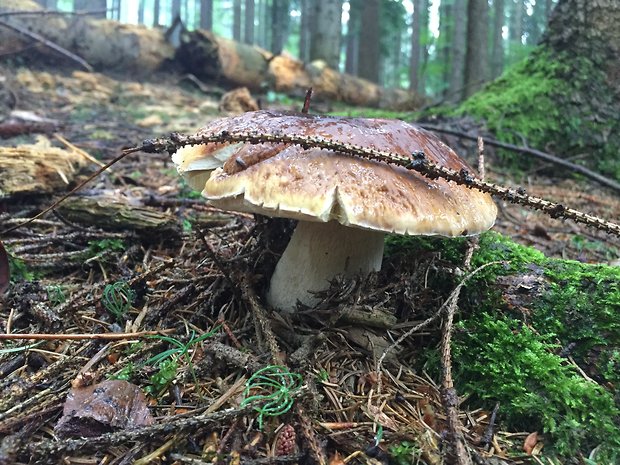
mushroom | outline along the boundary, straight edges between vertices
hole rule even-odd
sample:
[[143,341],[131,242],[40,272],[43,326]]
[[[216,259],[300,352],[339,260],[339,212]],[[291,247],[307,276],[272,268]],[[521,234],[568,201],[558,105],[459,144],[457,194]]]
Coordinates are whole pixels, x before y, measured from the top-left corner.
[[[206,183],[192,183],[212,205],[225,209],[300,220],[272,276],[266,299],[271,305],[285,311],[292,311],[298,301],[309,306],[318,302],[313,293],[327,288],[336,275],[352,276],[381,270],[385,234],[463,236],[476,234],[491,228],[498,210],[489,195],[442,179],[430,179],[404,168],[316,148],[305,149],[287,144],[235,144],[227,161],[211,173]],[[224,130],[231,132],[286,133],[304,136],[313,136],[409,156],[414,151],[422,150],[430,161],[456,170],[471,169],[456,153],[431,134],[410,124],[396,120],[348,118],[266,111],[257,111],[226,119],[200,130],[208,133]],[[205,162],[199,156],[189,163],[190,167]]]

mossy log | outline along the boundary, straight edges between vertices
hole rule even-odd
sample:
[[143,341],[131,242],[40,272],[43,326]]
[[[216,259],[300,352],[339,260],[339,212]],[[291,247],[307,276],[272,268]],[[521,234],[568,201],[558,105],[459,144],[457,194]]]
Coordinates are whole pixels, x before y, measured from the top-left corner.
[[[545,450],[569,460],[582,454],[587,455],[598,446],[597,463],[618,463],[620,448],[620,327],[620,267],[549,258],[535,249],[519,245],[495,232],[481,235],[480,246],[472,258],[472,269],[491,263],[468,281],[459,301],[459,322],[455,329],[453,350],[454,378],[460,395],[468,395],[468,407],[480,406],[490,410],[497,401],[501,403],[499,420],[510,428],[546,433]],[[388,240],[387,252],[401,260],[408,255],[435,254],[437,263],[448,262],[461,267],[467,240],[393,237]],[[455,275],[440,272],[428,274],[429,288],[443,289],[448,294],[458,281]],[[432,356],[426,364],[433,365]]]

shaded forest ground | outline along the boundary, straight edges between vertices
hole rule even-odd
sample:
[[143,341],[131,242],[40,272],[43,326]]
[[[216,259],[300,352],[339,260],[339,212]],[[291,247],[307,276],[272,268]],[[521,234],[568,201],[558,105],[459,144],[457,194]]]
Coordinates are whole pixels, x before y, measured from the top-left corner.
[[[133,154],[87,187],[83,194],[106,203],[118,202],[172,218],[166,228],[112,230],[109,217],[95,227],[67,210],[2,238],[13,257],[14,283],[7,304],[18,311],[3,318],[13,331],[75,333],[175,329],[174,335],[188,344],[192,333],[221,328],[210,344],[194,351],[191,362],[180,356],[167,372],[143,361],[168,347],[160,338],[134,344],[91,341],[45,343],[17,362],[13,355],[1,354],[2,367],[19,366],[21,381],[6,377],[1,387],[11,393],[2,404],[19,406],[13,415],[2,414],[0,431],[12,434],[24,452],[12,459],[22,461],[30,454],[46,464],[45,454],[69,455],[68,463],[77,463],[77,456],[108,455],[108,463],[128,463],[151,452],[182,463],[205,463],[210,454],[239,455],[245,463],[257,463],[283,445],[282,432],[293,426],[296,443],[312,450],[316,428],[328,441],[329,460],[338,465],[334,450],[345,456],[373,446],[372,419],[377,413],[369,400],[375,387],[372,358],[406,329],[433,312],[406,308],[407,296],[417,295],[417,309],[439,307],[444,289],[425,290],[422,278],[445,264],[433,254],[412,265],[395,255],[386,259],[386,272],[365,283],[336,283],[317,311],[302,313],[292,321],[282,318],[271,321],[289,366],[314,378],[310,394],[302,392],[309,417],[295,408],[279,417],[266,417],[263,431],[246,426],[252,416],[242,410],[219,423],[176,423],[177,432],[189,432],[188,437],[153,431],[141,439],[143,447],[91,442],[52,444],[43,426],[56,423],[69,383],[79,374],[101,379],[111,375],[128,379],[160,399],[153,413],[160,421],[173,414],[207,415],[221,406],[239,407],[244,383],[254,370],[269,362],[269,356],[246,348],[255,346],[254,323],[248,311],[252,297],[242,293],[245,285],[260,289],[273,262],[273,254],[265,253],[265,244],[277,251],[279,237],[273,237],[273,227],[246,215],[231,215],[209,207],[183,183],[166,155]],[[104,162],[144,139],[175,131],[191,133],[219,114],[217,89],[207,96],[180,75],[160,75],[145,83],[95,74],[1,67],[0,111],[24,110],[58,121],[62,135],[71,143]],[[386,450],[409,459],[415,452],[428,463],[440,463],[441,432],[445,429],[437,380],[414,367],[421,347],[435,345],[438,326],[406,340],[397,359],[412,361],[386,373],[383,385]],[[496,230],[522,244],[535,246],[548,256],[597,263],[618,262],[620,241],[571,223],[562,223],[512,205],[501,205]],[[536,166],[526,173],[499,165],[488,148],[487,177],[502,184],[520,183],[532,193],[612,220],[618,218],[620,200],[616,194],[581,180],[548,178],[554,167]],[[387,334],[385,321],[372,323],[379,329],[353,328],[355,318],[330,313],[336,304],[348,308],[400,307],[397,329]],[[531,431],[499,432],[490,448],[498,460],[518,463],[529,460],[522,452],[523,441]],[[1,201],[3,223],[11,226],[11,218],[28,217],[51,202],[50,196],[29,196]],[[481,451],[490,447],[481,443],[493,405],[461,415],[469,442]],[[134,292],[132,308],[114,315],[103,301],[105,286],[117,282],[127,283]],[[299,110],[302,103],[271,95],[261,97],[262,106]],[[34,142],[34,134],[1,141],[7,146]],[[447,142],[456,149],[473,153],[474,147],[453,138]],[[290,463],[300,460],[297,447],[283,448]],[[318,102],[310,109],[348,111]],[[33,439],[41,442],[35,451],[23,443]],[[50,387],[50,392],[33,396],[42,387]],[[224,352],[218,342],[236,349]],[[221,329],[224,322],[230,333]]]

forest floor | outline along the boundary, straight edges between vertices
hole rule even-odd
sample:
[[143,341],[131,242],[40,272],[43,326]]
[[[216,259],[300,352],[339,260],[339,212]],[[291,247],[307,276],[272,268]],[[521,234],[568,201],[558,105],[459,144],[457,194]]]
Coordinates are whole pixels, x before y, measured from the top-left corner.
[[[0,433],[6,436],[0,448],[0,463],[51,463],[84,464],[169,463],[190,464],[213,463],[215,457],[227,457],[230,463],[297,463],[327,446],[329,464],[386,462],[386,455],[374,446],[373,418],[380,417],[384,428],[381,449],[388,452],[393,463],[442,463],[441,445],[445,422],[437,380],[405,363],[388,365],[382,377],[380,405],[376,404],[375,345],[388,344],[414,323],[400,322],[396,330],[364,328],[350,330],[352,320],[329,315],[335,299],[332,294],[318,309],[290,317],[269,315],[277,346],[261,328],[262,311],[252,292],[265,284],[261,272],[271,260],[262,246],[270,227],[248,215],[226,213],[208,206],[181,180],[166,154],[137,153],[127,157],[88,185],[77,197],[96,200],[85,209],[76,204],[0,238],[11,254],[13,281],[10,291],[0,300],[2,332],[53,333],[60,336],[50,341],[14,341],[0,351]],[[71,151],[73,146],[104,162],[144,140],[173,132],[192,133],[219,114],[217,87],[202,93],[191,80],[178,75],[155,76],[143,83],[124,77],[46,69],[0,66],[0,115],[6,118],[14,110],[49,119],[69,145],[50,135],[22,135],[0,141],[3,146],[27,145],[44,136],[55,146]],[[617,262],[620,257],[620,241],[572,223],[556,221],[518,206],[500,204],[500,214],[495,229],[521,243],[534,246],[549,256],[593,263]],[[502,185],[524,183],[528,192],[611,220],[618,219],[619,194],[582,180],[548,177],[555,168],[541,165],[515,179],[488,150],[486,176]],[[68,391],[107,379],[129,380],[149,395],[104,400],[115,412],[79,413],[87,419],[60,429],[57,425]],[[460,412],[468,445],[496,463],[530,463],[522,448],[531,431],[496,432],[491,444],[481,445],[491,412],[476,410]],[[2,230],[48,206],[56,196],[31,193],[0,200],[0,225]],[[416,270],[404,270],[393,276],[377,276],[365,305],[379,305],[379,293],[417,274]],[[61,336],[89,333],[138,332],[158,330],[161,334],[112,340],[72,340]],[[435,339],[436,326],[405,341],[399,360]],[[302,103],[270,95],[261,97],[262,107],[298,110]],[[340,282],[340,305],[355,306],[362,282],[346,290]],[[243,403],[244,397],[270,394],[271,409]],[[87,440],[75,439],[94,426],[100,431],[113,433]],[[147,402],[154,421],[134,412]],[[262,382],[251,375],[266,366]],[[111,204],[124,205],[123,213],[106,208]],[[116,423],[121,413],[130,418],[125,424]],[[275,384],[281,398],[268,393]],[[127,220],[117,224],[114,216],[125,215]],[[88,161],[90,173],[99,166]],[[133,216],[146,217],[146,226]],[[129,427],[145,422],[138,430]],[[249,378],[251,389],[244,393]]]

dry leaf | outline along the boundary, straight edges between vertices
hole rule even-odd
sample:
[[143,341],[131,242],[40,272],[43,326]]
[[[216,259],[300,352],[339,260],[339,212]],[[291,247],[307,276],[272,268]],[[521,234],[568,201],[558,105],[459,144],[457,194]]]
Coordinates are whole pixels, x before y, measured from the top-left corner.
[[129,429],[153,423],[153,419],[148,409],[146,398],[138,386],[122,380],[108,380],[95,385],[72,388],[69,393],[63,409],[63,414],[55,428],[55,432],[62,437],[93,437],[108,432],[125,429]]
[[524,451],[527,455],[532,455],[532,453],[538,441],[538,437],[537,432],[533,432],[528,435],[524,441],[523,447],[522,447]]

